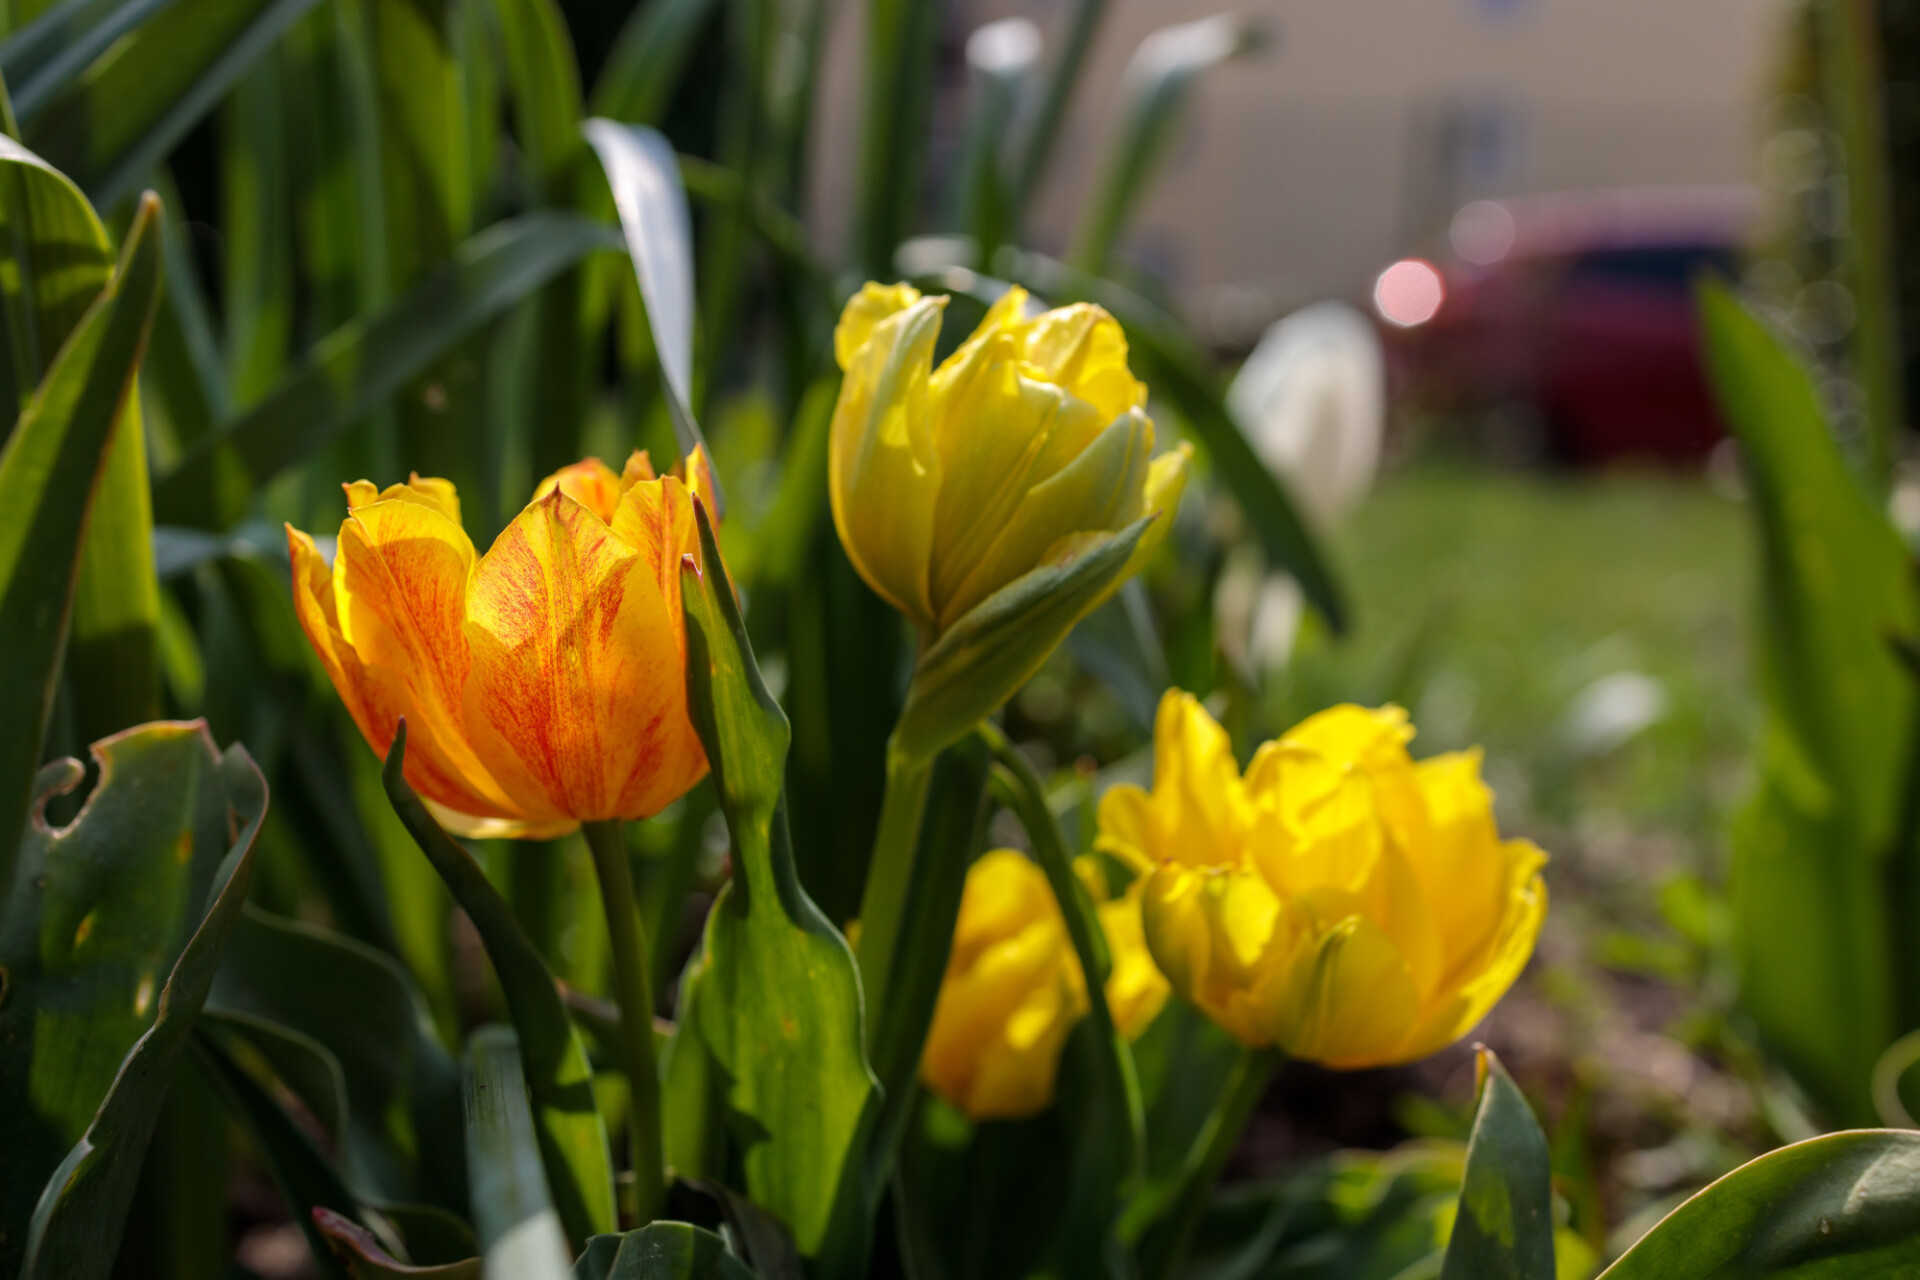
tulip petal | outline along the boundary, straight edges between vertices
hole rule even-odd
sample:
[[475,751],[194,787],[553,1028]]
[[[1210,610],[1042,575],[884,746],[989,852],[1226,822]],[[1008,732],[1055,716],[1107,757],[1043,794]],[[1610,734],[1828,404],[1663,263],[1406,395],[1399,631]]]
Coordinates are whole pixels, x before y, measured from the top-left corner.
[[940,472],[929,425],[928,388],[932,353],[946,299],[922,299],[871,324],[854,314],[868,294],[864,292],[850,304],[835,342],[857,329],[868,335],[850,356],[829,433],[829,496],[837,530],[851,562],[875,591],[924,628],[933,622],[928,590],[928,569]]
[[1252,815],[1228,735],[1190,693],[1172,689],[1163,697],[1156,716],[1154,800],[1155,826],[1153,852],[1194,865],[1239,865]]
[[1425,1013],[1395,1056],[1395,1061],[1412,1061],[1439,1051],[1464,1036],[1488,1014],[1518,978],[1531,956],[1548,909],[1548,891],[1538,869],[1546,863],[1546,855],[1527,840],[1507,841],[1501,849],[1512,891],[1508,906],[1480,971],[1467,976],[1451,994]]
[[532,500],[537,502],[557,489],[598,516],[604,522],[611,522],[623,488],[623,478],[597,457],[589,457],[562,468],[543,479],[536,488]]
[[1156,862],[1155,850],[1153,800],[1146,791],[1133,783],[1113,785],[1100,797],[1097,813],[1098,833],[1095,840],[1095,849],[1113,855],[1138,875],[1150,874]]
[[1105,423],[1090,406],[1047,384],[1022,376],[1017,342],[1010,334],[984,332],[985,328],[944,363],[931,382],[934,445],[940,461],[941,481],[931,554],[930,595],[943,618],[951,612],[948,603],[1001,534],[1030,488],[1058,473],[1098,437]]
[[1143,515],[1142,495],[1151,460],[1154,427],[1144,414],[1135,410],[1115,420],[1058,473],[1028,489],[980,559],[941,610],[941,626],[949,626],[979,602],[1047,558],[1055,545],[1078,534],[1116,530]]
[[[615,535],[656,571],[656,586],[669,620],[682,619],[681,561],[685,554],[700,558],[699,538],[691,494],[678,478],[671,476],[635,484],[625,492],[610,524]],[[672,628],[684,663],[684,624]]]
[[465,532],[445,515],[447,506],[430,487],[395,486],[375,500],[354,505],[340,532],[331,584],[333,612],[341,641],[366,671],[361,715],[355,716],[375,753],[385,755],[400,715],[409,721],[408,779],[421,795],[450,810],[480,818],[517,821],[529,818],[493,778],[467,740],[461,708],[470,659],[464,631],[467,586],[475,555]]
[[473,656],[464,712],[474,742],[507,792],[535,817],[566,815],[583,821],[651,816],[687,790],[706,770],[705,758],[688,717],[679,620],[669,617],[659,586],[658,569],[593,514],[559,489],[521,511],[475,568],[469,599],[467,633]]
[[1170,984],[1154,964],[1145,944],[1141,902],[1141,882],[1136,881],[1125,896],[1098,904],[1097,911],[1112,963],[1103,991],[1116,1028],[1129,1039],[1137,1039],[1157,1017],[1170,993]]
[[836,361],[843,371],[850,371],[853,363],[880,323],[901,311],[906,310],[921,299],[919,291],[906,283],[885,286],[869,281],[846,305],[834,331]]
[[1108,312],[1093,304],[1077,304],[1047,312],[1033,321],[1026,331],[1026,359],[1043,373],[1045,378],[1096,409],[1103,422],[1146,404],[1146,388],[1128,370],[1128,347],[1122,327]]
[[1406,963],[1386,932],[1358,910],[1358,904],[1346,895],[1325,891],[1291,904],[1305,922],[1299,927],[1302,940],[1269,1007],[1273,1039],[1290,1056],[1344,1070],[1391,1062],[1393,1051],[1405,1040],[1419,1013],[1418,995]]

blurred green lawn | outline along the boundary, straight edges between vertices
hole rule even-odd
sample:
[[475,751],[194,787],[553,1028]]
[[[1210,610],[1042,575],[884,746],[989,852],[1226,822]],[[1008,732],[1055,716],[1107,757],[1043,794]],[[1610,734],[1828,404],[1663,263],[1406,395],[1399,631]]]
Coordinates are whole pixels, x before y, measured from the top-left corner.
[[1332,539],[1357,618],[1351,637],[1337,644],[1310,634],[1269,691],[1271,715],[1282,724],[1335,700],[1402,701],[1415,716],[1417,755],[1481,744],[1506,826],[1578,835],[1582,847],[1648,839],[1709,860],[1727,810],[1741,794],[1748,739],[1758,719],[1750,690],[1748,625],[1752,603],[1753,554],[1745,507],[1697,478],[1641,472],[1542,474],[1424,462],[1390,472]]

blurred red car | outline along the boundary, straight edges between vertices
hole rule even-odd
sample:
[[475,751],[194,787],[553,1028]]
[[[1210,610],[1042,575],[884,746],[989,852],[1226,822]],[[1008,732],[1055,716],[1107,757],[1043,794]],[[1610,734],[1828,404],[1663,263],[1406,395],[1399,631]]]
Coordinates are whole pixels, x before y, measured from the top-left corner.
[[1387,346],[1394,401],[1448,416],[1483,415],[1520,408],[1540,427],[1548,455],[1563,462],[1589,464],[1631,457],[1686,463],[1701,460],[1724,434],[1702,370],[1691,285],[1705,271],[1731,275],[1758,210],[1757,194],[1746,188],[1629,189],[1476,202],[1461,209],[1451,223],[1445,253],[1394,262],[1377,279],[1373,298]]

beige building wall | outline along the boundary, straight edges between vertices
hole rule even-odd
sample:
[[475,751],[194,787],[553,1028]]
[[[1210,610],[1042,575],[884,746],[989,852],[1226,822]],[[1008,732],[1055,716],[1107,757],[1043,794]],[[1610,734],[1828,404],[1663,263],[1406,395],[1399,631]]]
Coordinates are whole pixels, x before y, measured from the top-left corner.
[[[1231,7],[1265,21],[1274,37],[1265,49],[1209,72],[1198,88],[1190,115],[1124,246],[1124,253],[1168,281],[1209,337],[1233,343],[1274,316],[1317,297],[1361,297],[1385,262],[1430,243],[1459,203],[1478,197],[1622,185],[1739,183],[1754,177],[1755,130],[1789,0],[1256,0]],[[1042,249],[1062,250],[1105,156],[1126,61],[1148,32],[1227,8],[1210,0],[1113,0],[1028,238]],[[851,188],[860,34],[858,0],[842,0],[827,82],[833,103],[818,141],[814,214],[830,248],[841,241]],[[995,18],[1026,15],[1041,27],[1051,54],[1070,10],[1069,0],[963,0],[949,9],[948,49],[956,54],[968,31]],[[964,85],[950,73],[939,115],[950,132],[963,109]]]

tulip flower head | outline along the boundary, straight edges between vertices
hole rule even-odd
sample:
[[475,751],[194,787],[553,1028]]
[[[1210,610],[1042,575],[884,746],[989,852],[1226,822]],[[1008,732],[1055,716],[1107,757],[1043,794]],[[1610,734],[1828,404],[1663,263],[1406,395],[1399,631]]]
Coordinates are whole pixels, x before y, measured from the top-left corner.
[[[976,1120],[1024,1118],[1039,1113],[1051,1102],[1061,1052],[1068,1034],[1089,1007],[1084,977],[1053,890],[1041,869],[1019,851],[1004,849],[985,854],[969,869],[947,969],[923,1054],[921,1077],[932,1090]],[[1098,911],[1113,967],[1104,989],[1116,1026],[1131,1039],[1144,1031],[1163,1006],[1169,989],[1147,955],[1142,939],[1138,893],[1099,902]]]
[[947,298],[922,296],[910,286],[869,284],[849,301],[834,334],[836,354],[845,376],[830,431],[830,503],[842,544],[864,580],[933,640],[984,601],[1057,557],[1117,534],[1147,514],[1162,513],[1134,549],[1125,570],[1131,573],[1165,531],[1186,479],[1186,447],[1153,458],[1154,427],[1144,410],[1147,389],[1128,371],[1126,338],[1117,322],[1099,306],[1075,305],[1028,317],[1027,293],[1015,287],[994,304],[974,334],[936,369],[931,360]]
[[712,491],[705,457],[696,449],[682,477],[655,475],[645,452],[635,452],[620,474],[592,458],[550,475],[483,556],[463,531],[455,488],[444,480],[419,478],[380,490],[366,480],[345,485],[348,510],[331,567],[308,535],[287,526],[296,612],[310,642],[370,747],[384,756],[403,715],[410,729],[404,775],[446,827],[463,835],[553,836],[587,821],[652,816],[692,787],[707,771],[706,757],[688,716],[680,569],[683,556],[701,557],[693,500]]
[[1174,988],[1245,1045],[1276,1045],[1292,1057],[1343,1069],[1402,1063],[1430,1055],[1468,1033],[1510,987],[1531,954],[1547,908],[1542,852],[1528,841],[1499,839],[1477,750],[1413,762],[1405,748],[1414,733],[1401,709],[1335,706],[1260,748],[1242,778],[1226,734],[1191,695],[1175,690],[1164,697],[1157,716],[1154,789],[1116,785],[1100,801],[1098,846],[1142,872],[1145,943]]

